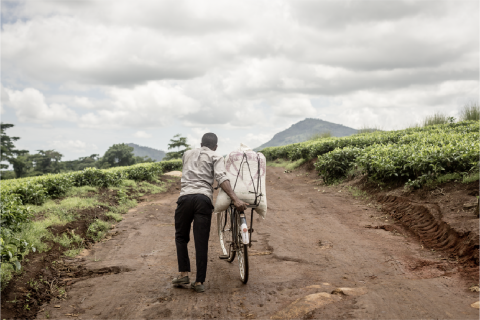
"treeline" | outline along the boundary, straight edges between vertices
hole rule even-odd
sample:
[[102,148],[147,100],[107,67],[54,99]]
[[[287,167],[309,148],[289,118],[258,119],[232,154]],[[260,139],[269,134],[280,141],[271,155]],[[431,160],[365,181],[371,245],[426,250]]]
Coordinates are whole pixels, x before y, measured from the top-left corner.
[[[21,138],[7,135],[6,130],[13,127],[13,124],[5,124],[1,123],[1,161],[10,163],[1,163],[1,179],[9,179],[36,176],[47,174],[63,173],[82,170],[89,167],[104,169],[121,166],[127,166],[140,163],[156,162],[149,157],[145,157],[135,156],[133,152],[134,148],[124,144],[114,144],[107,150],[103,156],[96,154],[69,161],[61,161],[63,156],[60,152],[53,150],[37,150],[37,153],[32,154],[27,150],[18,150],[13,143]],[[7,170],[10,166],[13,165],[13,170]]]
[[21,178],[25,177],[36,176],[53,173],[62,173],[76,171],[80,171],[86,168],[92,167],[100,169],[105,169],[120,166],[126,166],[141,163],[156,162],[148,157],[141,157],[133,155],[133,148],[125,144],[113,144],[107,151],[103,157],[98,154],[93,154],[86,157],[81,157],[76,160],[65,161],[61,161],[63,155],[55,150],[40,150],[35,154],[31,154],[27,152],[21,154],[9,161],[13,167],[13,171],[2,171],[1,179]]
[[[156,161],[147,156],[141,157],[134,154],[134,148],[123,143],[113,145],[107,150],[103,156],[96,154],[69,161],[61,161],[63,155],[57,151],[53,150],[37,150],[37,154],[30,154],[28,150],[18,150],[13,143],[21,138],[7,135],[6,130],[13,127],[15,125],[1,123],[1,161],[10,163],[0,163],[0,179],[10,179],[37,176],[48,174],[64,173],[83,170],[90,167],[101,169],[105,169],[122,166],[128,166],[141,163],[150,163]],[[177,149],[167,153],[163,160],[168,160],[181,159],[185,151],[190,149],[186,137],[182,137],[181,134],[176,134],[170,141],[168,145],[168,150]],[[10,166],[13,165],[13,170],[7,170]]]

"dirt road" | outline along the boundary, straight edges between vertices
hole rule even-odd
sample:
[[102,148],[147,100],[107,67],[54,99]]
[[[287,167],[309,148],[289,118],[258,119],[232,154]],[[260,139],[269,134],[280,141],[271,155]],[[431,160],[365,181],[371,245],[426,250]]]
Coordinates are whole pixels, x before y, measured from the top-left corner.
[[[230,264],[217,258],[220,253],[215,221],[212,225],[205,294],[197,294],[190,289],[173,287],[170,282],[177,270],[174,236],[173,215],[179,191],[174,187],[165,193],[152,196],[128,213],[125,219],[114,228],[116,234],[107,241],[96,244],[88,254],[69,263],[79,265],[84,269],[83,276],[74,278],[67,282],[67,301],[53,301],[38,314],[38,318],[112,319],[207,318],[229,319],[233,318],[266,319],[290,318],[325,319],[339,318],[380,319],[407,319],[430,318],[455,319],[478,319],[480,313],[470,305],[478,300],[478,294],[468,291],[469,283],[458,275],[457,261],[450,261],[438,253],[424,248],[412,237],[367,226],[394,224],[390,218],[365,202],[332,188],[315,189],[314,177],[292,173],[285,174],[282,168],[269,168],[267,175],[268,212],[265,220],[255,219],[253,239],[257,239],[250,252],[250,278],[247,286],[240,283],[237,260]],[[191,240],[190,255],[194,266],[194,248]]]

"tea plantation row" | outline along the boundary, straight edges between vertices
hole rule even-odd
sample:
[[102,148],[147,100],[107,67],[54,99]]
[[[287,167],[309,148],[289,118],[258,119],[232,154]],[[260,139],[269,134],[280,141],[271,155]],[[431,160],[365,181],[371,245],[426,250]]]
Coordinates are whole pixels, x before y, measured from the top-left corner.
[[87,186],[102,187],[119,186],[123,180],[129,179],[138,181],[143,180],[152,180],[164,172],[182,169],[182,160],[173,160],[153,163],[146,163],[130,166],[107,169],[86,168],[82,171],[75,172],[7,180],[2,180],[0,195],[1,199],[0,216],[2,228],[0,236],[1,254],[2,262],[11,262],[19,269],[19,258],[29,250],[35,250],[24,240],[14,238],[13,234],[21,229],[23,224],[31,218],[27,204],[42,205],[47,199],[63,196],[73,187]]
[[398,176],[410,180],[412,185],[418,184],[427,177],[433,177],[442,173],[457,172],[466,172],[478,169],[480,146],[479,137],[480,123],[476,121],[465,121],[457,123],[438,125],[394,131],[366,133],[340,138],[330,138],[314,141],[310,141],[279,147],[272,147],[266,148],[262,151],[268,160],[283,158],[293,160],[318,158],[315,167],[326,183],[330,183],[343,177],[354,168],[358,168],[370,177],[378,181],[385,181]]

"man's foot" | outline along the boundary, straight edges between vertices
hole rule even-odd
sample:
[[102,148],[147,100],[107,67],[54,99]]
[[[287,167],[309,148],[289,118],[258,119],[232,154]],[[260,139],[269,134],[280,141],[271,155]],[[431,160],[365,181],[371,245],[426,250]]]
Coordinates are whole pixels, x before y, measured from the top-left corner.
[[199,293],[205,292],[205,288],[203,284],[204,283],[198,283],[192,282],[191,284],[191,288],[195,290],[198,294]]
[[172,281],[172,284],[177,285],[185,284],[189,284],[190,283],[189,278],[188,276],[180,277],[180,276],[176,278],[175,277]]

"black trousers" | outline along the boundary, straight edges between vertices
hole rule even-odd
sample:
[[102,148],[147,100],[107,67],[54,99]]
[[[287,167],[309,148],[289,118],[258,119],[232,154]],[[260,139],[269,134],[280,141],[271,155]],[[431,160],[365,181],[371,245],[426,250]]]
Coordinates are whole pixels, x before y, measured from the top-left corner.
[[177,256],[179,272],[189,272],[191,271],[187,245],[190,239],[190,233],[192,221],[196,255],[196,267],[197,273],[196,278],[196,282],[204,282],[206,275],[208,256],[208,245],[213,207],[210,198],[202,194],[191,194],[182,196],[178,199],[175,214],[175,239],[177,252]]

